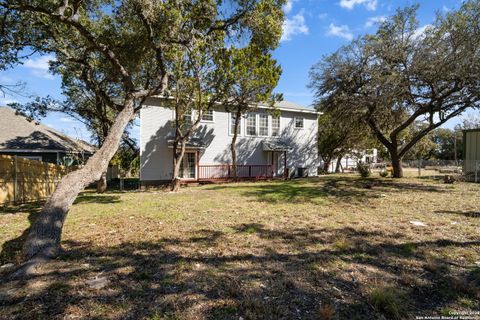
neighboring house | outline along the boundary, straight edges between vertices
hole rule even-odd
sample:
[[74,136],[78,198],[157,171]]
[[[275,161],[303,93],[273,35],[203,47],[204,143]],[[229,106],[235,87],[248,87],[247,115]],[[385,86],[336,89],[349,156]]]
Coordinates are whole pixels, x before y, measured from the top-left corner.
[[34,120],[30,120],[11,109],[6,107],[0,107],[0,154],[7,155],[15,155],[26,158],[57,164],[74,164],[89,157],[94,151],[94,147],[83,141],[79,140],[73,139],[61,133]]
[[[268,107],[260,105],[247,115],[242,117],[237,142],[237,178],[266,178],[290,176],[316,176],[319,160],[317,149],[318,112],[290,102],[284,101],[276,104],[280,117],[273,116]],[[228,179],[232,177],[230,145],[234,128],[233,115],[220,106],[205,113],[200,126],[187,144],[187,149],[182,165],[181,178],[188,180]],[[140,136],[141,156],[140,179],[143,185],[151,185],[170,181],[173,173],[173,152],[172,148],[174,136],[174,110],[163,107],[161,98],[151,98],[145,102],[140,112]]]
[[477,129],[463,130],[463,137],[464,163],[464,173],[468,181],[480,182],[480,128]]
[[[350,153],[343,156],[340,162],[341,164],[340,170],[356,170],[358,163],[368,163],[373,165],[378,162],[378,150],[374,148],[375,149],[369,149]],[[336,171],[338,159],[339,158],[332,160],[328,169],[328,172],[332,173]]]

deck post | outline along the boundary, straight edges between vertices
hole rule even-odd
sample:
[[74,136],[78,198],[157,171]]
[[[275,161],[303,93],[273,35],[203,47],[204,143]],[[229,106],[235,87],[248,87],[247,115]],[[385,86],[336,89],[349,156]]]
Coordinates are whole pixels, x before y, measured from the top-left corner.
[[275,177],[274,176],[274,151],[272,151],[271,154],[271,178]]
[[199,150],[196,150],[196,170],[197,168],[196,177],[197,182],[199,179],[200,174],[199,165]]

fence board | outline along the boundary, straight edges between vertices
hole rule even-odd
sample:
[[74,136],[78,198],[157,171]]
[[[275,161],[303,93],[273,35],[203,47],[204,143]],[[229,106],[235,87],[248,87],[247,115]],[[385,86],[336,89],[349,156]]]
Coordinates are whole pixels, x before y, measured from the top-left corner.
[[63,166],[12,156],[0,155],[0,204],[21,203],[36,201],[45,199],[53,193],[58,182],[69,170]]

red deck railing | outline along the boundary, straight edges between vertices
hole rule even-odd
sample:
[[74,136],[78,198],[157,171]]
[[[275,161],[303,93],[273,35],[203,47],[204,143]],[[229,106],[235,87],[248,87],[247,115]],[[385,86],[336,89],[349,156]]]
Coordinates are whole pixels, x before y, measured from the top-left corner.
[[[198,180],[225,179],[235,178],[232,165],[198,165]],[[260,179],[273,178],[274,172],[274,165],[237,165],[237,172],[236,177],[244,179],[247,178],[256,179]]]

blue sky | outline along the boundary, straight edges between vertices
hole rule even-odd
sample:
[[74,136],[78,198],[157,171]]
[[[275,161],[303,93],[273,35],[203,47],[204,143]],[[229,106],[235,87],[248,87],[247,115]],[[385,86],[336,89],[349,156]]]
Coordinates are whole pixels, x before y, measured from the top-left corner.
[[[284,9],[287,18],[284,24],[282,40],[278,49],[274,52],[274,56],[279,62],[284,70],[276,91],[283,93],[286,100],[309,106],[313,101],[312,93],[307,87],[309,81],[308,77],[309,69],[324,56],[331,53],[354,38],[363,34],[375,32],[379,21],[393,14],[397,8],[420,3],[418,14],[421,28],[434,20],[435,13],[455,9],[461,4],[461,0],[432,0],[428,1],[392,0],[289,0]],[[60,80],[48,72],[48,63],[49,57],[34,56],[22,65],[10,70],[0,73],[0,83],[14,83],[18,81],[27,82],[26,90],[31,94],[43,96],[49,95],[55,98],[61,99],[60,86]],[[62,114],[51,114],[41,122],[74,137],[89,140],[89,134],[82,124]],[[6,95],[0,98],[0,105],[15,101],[25,101],[24,97]],[[138,139],[139,129],[138,125],[132,129],[132,136]],[[445,126],[451,127],[459,121],[453,120]]]

